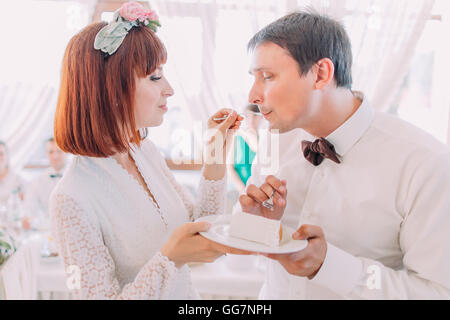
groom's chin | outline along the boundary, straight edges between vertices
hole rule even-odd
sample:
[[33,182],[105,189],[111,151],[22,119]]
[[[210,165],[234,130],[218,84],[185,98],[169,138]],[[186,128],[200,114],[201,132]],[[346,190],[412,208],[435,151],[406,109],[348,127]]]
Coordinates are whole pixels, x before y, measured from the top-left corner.
[[269,126],[269,131],[274,131],[279,134],[287,132],[293,130],[288,128],[278,123],[270,123]]

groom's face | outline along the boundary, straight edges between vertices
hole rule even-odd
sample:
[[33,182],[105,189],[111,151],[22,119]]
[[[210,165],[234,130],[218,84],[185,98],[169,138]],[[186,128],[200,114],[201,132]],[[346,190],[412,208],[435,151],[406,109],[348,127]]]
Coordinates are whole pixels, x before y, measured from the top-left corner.
[[314,96],[313,92],[314,86],[314,77],[311,71],[301,77],[298,64],[286,50],[271,42],[265,42],[260,44],[252,51],[251,62],[249,73],[254,77],[254,82],[249,94],[249,102],[258,105],[261,112],[270,124],[270,129],[278,129],[280,133],[287,132],[296,128],[304,128],[309,122],[312,117]]

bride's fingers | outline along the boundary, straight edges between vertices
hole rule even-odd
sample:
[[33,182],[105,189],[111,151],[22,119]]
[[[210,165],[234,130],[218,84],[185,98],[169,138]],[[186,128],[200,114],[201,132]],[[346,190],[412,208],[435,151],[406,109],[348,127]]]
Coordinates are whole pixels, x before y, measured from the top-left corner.
[[244,119],[242,116],[238,115],[235,122],[232,127],[229,128],[231,129],[238,130],[240,127],[242,123],[242,122]]
[[236,111],[235,113],[234,111],[228,115],[227,119],[222,122],[219,126],[219,130],[223,133],[224,133],[234,125],[235,125],[237,117]]
[[231,113],[232,111],[233,113],[233,109],[229,108],[225,108],[221,109],[215,113],[212,117],[212,118],[221,117],[225,116]]
[[233,126],[228,129],[230,130],[237,130],[239,129],[241,124],[240,121],[236,121],[234,125]]
[[226,120],[214,120],[214,119],[227,117],[229,115],[234,112],[237,116],[237,120],[239,121],[243,121],[244,119],[244,117],[238,114],[237,113],[237,112],[232,109],[225,108],[220,110],[212,116],[210,117],[209,122],[216,123],[216,124],[221,123]]
[[230,114],[235,110],[229,108],[225,108],[220,110],[214,114],[209,118],[209,121],[213,123],[221,123],[225,120],[215,120],[213,119],[226,117]]

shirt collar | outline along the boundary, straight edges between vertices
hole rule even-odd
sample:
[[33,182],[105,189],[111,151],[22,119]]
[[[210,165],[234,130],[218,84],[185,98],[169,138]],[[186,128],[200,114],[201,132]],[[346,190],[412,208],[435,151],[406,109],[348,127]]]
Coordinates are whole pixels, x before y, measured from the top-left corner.
[[65,166],[58,171],[57,172],[54,168],[50,166],[47,170],[47,174],[50,175],[63,175],[63,174],[65,171],[66,170],[66,166]]
[[372,108],[362,92],[354,91],[353,94],[363,102],[355,113],[345,122],[327,137],[325,138],[334,145],[336,152],[339,156],[344,156],[359,140],[369,127],[373,120],[375,113],[374,109]]

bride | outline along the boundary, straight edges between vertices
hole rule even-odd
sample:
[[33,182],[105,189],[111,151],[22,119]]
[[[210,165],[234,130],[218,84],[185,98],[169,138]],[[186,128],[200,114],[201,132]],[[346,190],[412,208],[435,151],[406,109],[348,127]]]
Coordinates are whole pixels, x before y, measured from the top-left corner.
[[[163,73],[163,66],[166,61],[165,47],[154,32],[160,25],[154,12],[145,10],[139,3],[124,3],[109,24],[102,22],[89,25],[71,39],[65,51],[54,129],[56,143],[61,149],[76,156],[51,196],[50,207],[53,234],[57,241],[66,266],[79,271],[79,283],[74,284],[74,297],[81,299],[193,299],[199,298],[190,281],[188,262],[211,262],[226,253],[243,254],[247,252],[226,247],[210,241],[197,234],[211,227],[205,222],[191,222],[200,217],[224,212],[226,184],[224,163],[209,161],[204,165],[196,203],[176,181],[154,144],[146,138],[147,127],[159,126],[167,109],[167,99],[174,93]],[[210,149],[224,152],[226,139],[221,139],[229,129],[239,129],[241,118],[231,109],[222,109],[209,119],[208,128],[216,132],[209,144]],[[212,119],[229,115],[222,123]]]

